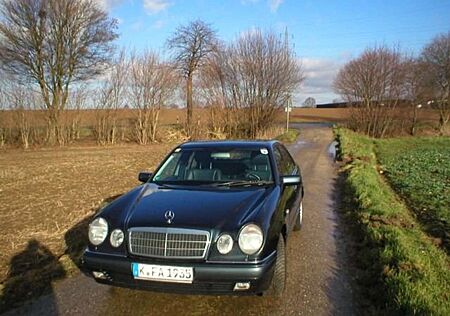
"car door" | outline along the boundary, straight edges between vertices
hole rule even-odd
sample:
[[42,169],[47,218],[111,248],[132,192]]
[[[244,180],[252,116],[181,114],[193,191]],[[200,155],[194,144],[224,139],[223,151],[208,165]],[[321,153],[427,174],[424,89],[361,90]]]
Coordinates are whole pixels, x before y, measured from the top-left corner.
[[[294,160],[288,150],[282,144],[281,146],[281,154],[284,160],[288,161],[288,169],[289,175],[293,175],[301,177],[300,178],[300,184],[292,187],[294,190],[294,196],[291,202],[290,206],[292,211],[297,211],[300,206],[300,204],[302,197],[303,180],[301,175],[300,168]],[[295,212],[292,213],[294,213],[293,218],[294,221],[296,216]]]
[[[295,222],[296,212],[298,208],[300,189],[298,189],[302,186],[298,185],[294,186],[282,185],[282,191],[280,201],[280,205],[285,213],[285,220],[288,230],[291,231]],[[299,169],[298,167],[285,147],[278,143],[275,147],[274,152],[278,170],[280,175],[299,175]]]

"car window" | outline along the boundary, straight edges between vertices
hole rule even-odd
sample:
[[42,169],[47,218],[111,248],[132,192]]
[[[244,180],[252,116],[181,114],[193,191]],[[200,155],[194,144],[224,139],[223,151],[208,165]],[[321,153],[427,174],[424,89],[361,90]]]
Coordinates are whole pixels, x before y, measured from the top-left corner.
[[284,146],[280,146],[280,150],[282,159],[285,166],[285,175],[291,175],[298,174],[297,166],[292,158],[290,154]]
[[180,167],[180,162],[181,154],[180,152],[176,152],[169,156],[160,169],[159,173],[155,175],[154,180],[159,181],[157,180],[166,179],[177,175],[178,172]]
[[286,168],[284,164],[282,155],[280,150],[278,146],[274,148],[274,154],[276,162],[277,168],[279,172],[281,175],[285,174]]

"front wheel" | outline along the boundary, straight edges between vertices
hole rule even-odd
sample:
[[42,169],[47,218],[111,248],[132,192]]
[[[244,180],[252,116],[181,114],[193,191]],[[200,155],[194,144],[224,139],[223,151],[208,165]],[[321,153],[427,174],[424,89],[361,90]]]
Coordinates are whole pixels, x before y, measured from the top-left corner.
[[277,247],[277,253],[274,272],[270,287],[269,288],[266,293],[271,296],[277,297],[281,297],[285,291],[286,281],[286,256],[284,236],[280,235]]
[[299,231],[301,229],[302,225],[303,213],[303,209],[302,202],[300,202],[300,204],[297,216],[296,217],[296,218],[293,230],[295,231]]

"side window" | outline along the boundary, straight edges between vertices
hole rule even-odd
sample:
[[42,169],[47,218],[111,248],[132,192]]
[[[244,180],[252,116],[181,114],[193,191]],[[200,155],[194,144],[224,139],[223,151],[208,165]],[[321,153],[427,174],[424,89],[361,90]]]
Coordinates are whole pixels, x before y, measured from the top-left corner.
[[276,162],[277,168],[280,174],[283,175],[285,170],[283,163],[282,155],[278,147],[275,147],[274,150],[274,154]]
[[279,147],[280,151],[282,160],[284,167],[283,174],[286,175],[291,175],[298,174],[297,166],[289,153],[285,147],[281,146]]

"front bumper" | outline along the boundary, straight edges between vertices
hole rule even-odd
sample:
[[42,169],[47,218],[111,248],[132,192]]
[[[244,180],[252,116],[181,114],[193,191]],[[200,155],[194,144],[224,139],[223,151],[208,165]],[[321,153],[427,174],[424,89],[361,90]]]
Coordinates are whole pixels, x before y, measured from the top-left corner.
[[[92,277],[92,271],[102,272],[106,277],[103,279],[95,278],[96,282],[117,286],[163,292],[193,294],[211,294],[215,295],[226,294],[244,295],[247,294],[259,294],[267,290],[270,284],[273,274],[276,256],[275,252],[264,259],[255,263],[234,263],[192,262],[168,261],[163,263],[159,261],[154,263],[148,258],[131,258],[124,256],[111,255],[102,253],[98,253],[86,250],[82,259],[82,271],[86,274]],[[192,267],[194,271],[194,281],[190,284],[152,281],[135,279],[132,274],[131,262],[133,262]],[[250,289],[242,291],[233,291],[236,282],[250,282]]]

